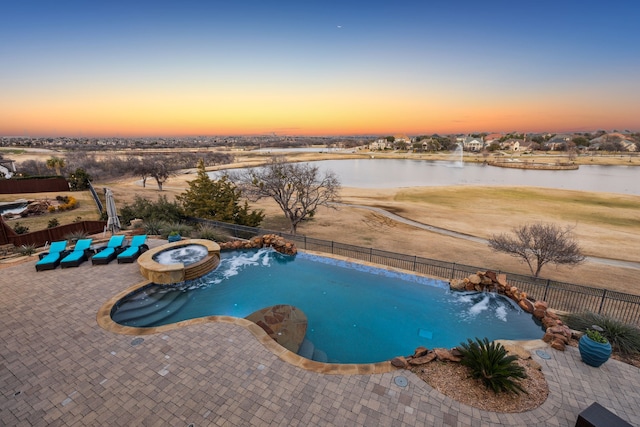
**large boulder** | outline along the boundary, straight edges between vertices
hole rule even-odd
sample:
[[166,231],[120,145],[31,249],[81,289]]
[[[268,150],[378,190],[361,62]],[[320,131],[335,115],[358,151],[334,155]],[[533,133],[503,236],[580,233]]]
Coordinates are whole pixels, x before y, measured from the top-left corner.
[[466,290],[466,284],[464,280],[462,279],[453,279],[449,281],[450,287],[450,289],[453,290],[458,291],[462,291]]
[[420,357],[412,358],[407,361],[411,365],[420,365],[428,363],[436,359],[437,355],[434,350],[427,353],[427,354]]
[[437,359],[441,361],[460,362],[461,358],[452,354],[450,350],[442,348],[437,348],[433,350],[433,351],[437,357]]
[[394,357],[391,361],[391,365],[397,368],[399,368],[404,369],[408,367],[408,363],[406,359],[402,356]]

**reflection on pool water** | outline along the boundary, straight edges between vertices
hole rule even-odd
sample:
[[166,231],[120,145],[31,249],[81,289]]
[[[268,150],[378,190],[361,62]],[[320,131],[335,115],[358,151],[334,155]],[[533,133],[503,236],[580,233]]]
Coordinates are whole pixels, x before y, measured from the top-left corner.
[[469,292],[450,292],[446,282],[303,253],[293,257],[282,255],[270,249],[224,252],[218,269],[196,280],[170,286],[150,285],[120,301],[112,312],[113,320],[123,325],[144,327],[157,326],[209,315],[227,315],[242,318],[262,308],[278,304],[292,305],[302,310],[308,317],[308,327],[304,347],[312,350],[307,357],[332,363],[368,363],[388,360],[396,356],[412,354],[416,346],[437,347],[454,347],[469,338],[484,337],[491,339],[536,339],[541,337],[542,329],[533,319],[510,300],[496,294]]
[[179,263],[186,265],[193,264],[205,258],[208,254],[208,250],[205,246],[194,244],[189,244],[184,246],[176,247],[162,251],[153,256],[153,260],[160,264],[166,264],[164,265]]

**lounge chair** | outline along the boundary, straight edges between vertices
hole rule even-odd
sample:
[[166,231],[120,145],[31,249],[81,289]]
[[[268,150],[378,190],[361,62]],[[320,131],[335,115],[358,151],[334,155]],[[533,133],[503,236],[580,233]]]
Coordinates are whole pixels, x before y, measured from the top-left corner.
[[62,259],[60,263],[61,268],[76,267],[88,259],[93,252],[90,248],[93,239],[89,238],[90,239],[81,239],[77,241],[75,246],[72,252]]
[[36,264],[36,270],[39,271],[54,269],[59,265],[60,261],[67,254],[66,250],[67,242],[66,240],[64,241],[60,241],[52,242],[49,248],[49,252],[44,252],[39,255],[40,260]]
[[117,263],[131,263],[139,257],[139,255],[149,249],[145,243],[148,235],[137,235],[132,238],[129,246],[122,252],[117,255]]
[[91,260],[93,265],[102,265],[107,264],[113,260],[118,254],[124,250],[123,245],[125,237],[124,235],[113,235],[110,239],[106,247],[98,248],[96,254],[92,256]]

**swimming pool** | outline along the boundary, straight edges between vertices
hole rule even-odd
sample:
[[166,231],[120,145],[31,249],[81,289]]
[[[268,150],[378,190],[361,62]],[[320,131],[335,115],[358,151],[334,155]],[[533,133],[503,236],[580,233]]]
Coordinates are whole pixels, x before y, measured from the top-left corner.
[[198,279],[175,285],[150,285],[126,297],[114,306],[111,317],[119,324],[137,327],[152,327],[210,315],[225,315],[243,318],[259,309],[278,304],[292,305],[303,311],[308,319],[306,341],[315,348],[314,359],[331,363],[370,363],[388,360],[396,356],[412,354],[416,347],[454,347],[469,338],[484,337],[491,339],[539,339],[543,331],[530,314],[525,313],[510,300],[496,294],[469,292],[462,293],[450,292],[446,282],[328,258],[301,252],[295,258],[277,253],[270,248],[246,251],[223,252],[219,268]]

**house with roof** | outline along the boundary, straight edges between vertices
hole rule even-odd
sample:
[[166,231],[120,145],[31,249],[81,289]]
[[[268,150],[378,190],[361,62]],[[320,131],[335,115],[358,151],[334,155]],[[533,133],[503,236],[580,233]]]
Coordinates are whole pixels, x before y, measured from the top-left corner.
[[464,137],[457,137],[456,140],[457,143],[462,144],[463,150],[468,151],[476,151],[474,152],[480,151],[484,148],[485,142],[481,138],[477,138],[469,136]]
[[379,138],[373,142],[372,141],[369,145],[369,149],[372,150],[384,150],[388,148],[392,148],[392,144],[385,138]]
[[544,143],[544,146],[549,148],[551,150],[562,150],[565,144],[573,140],[573,135],[565,134],[557,134]]
[[524,141],[520,139],[511,138],[499,143],[501,151],[502,150],[514,151],[519,151],[520,149],[520,144]]

